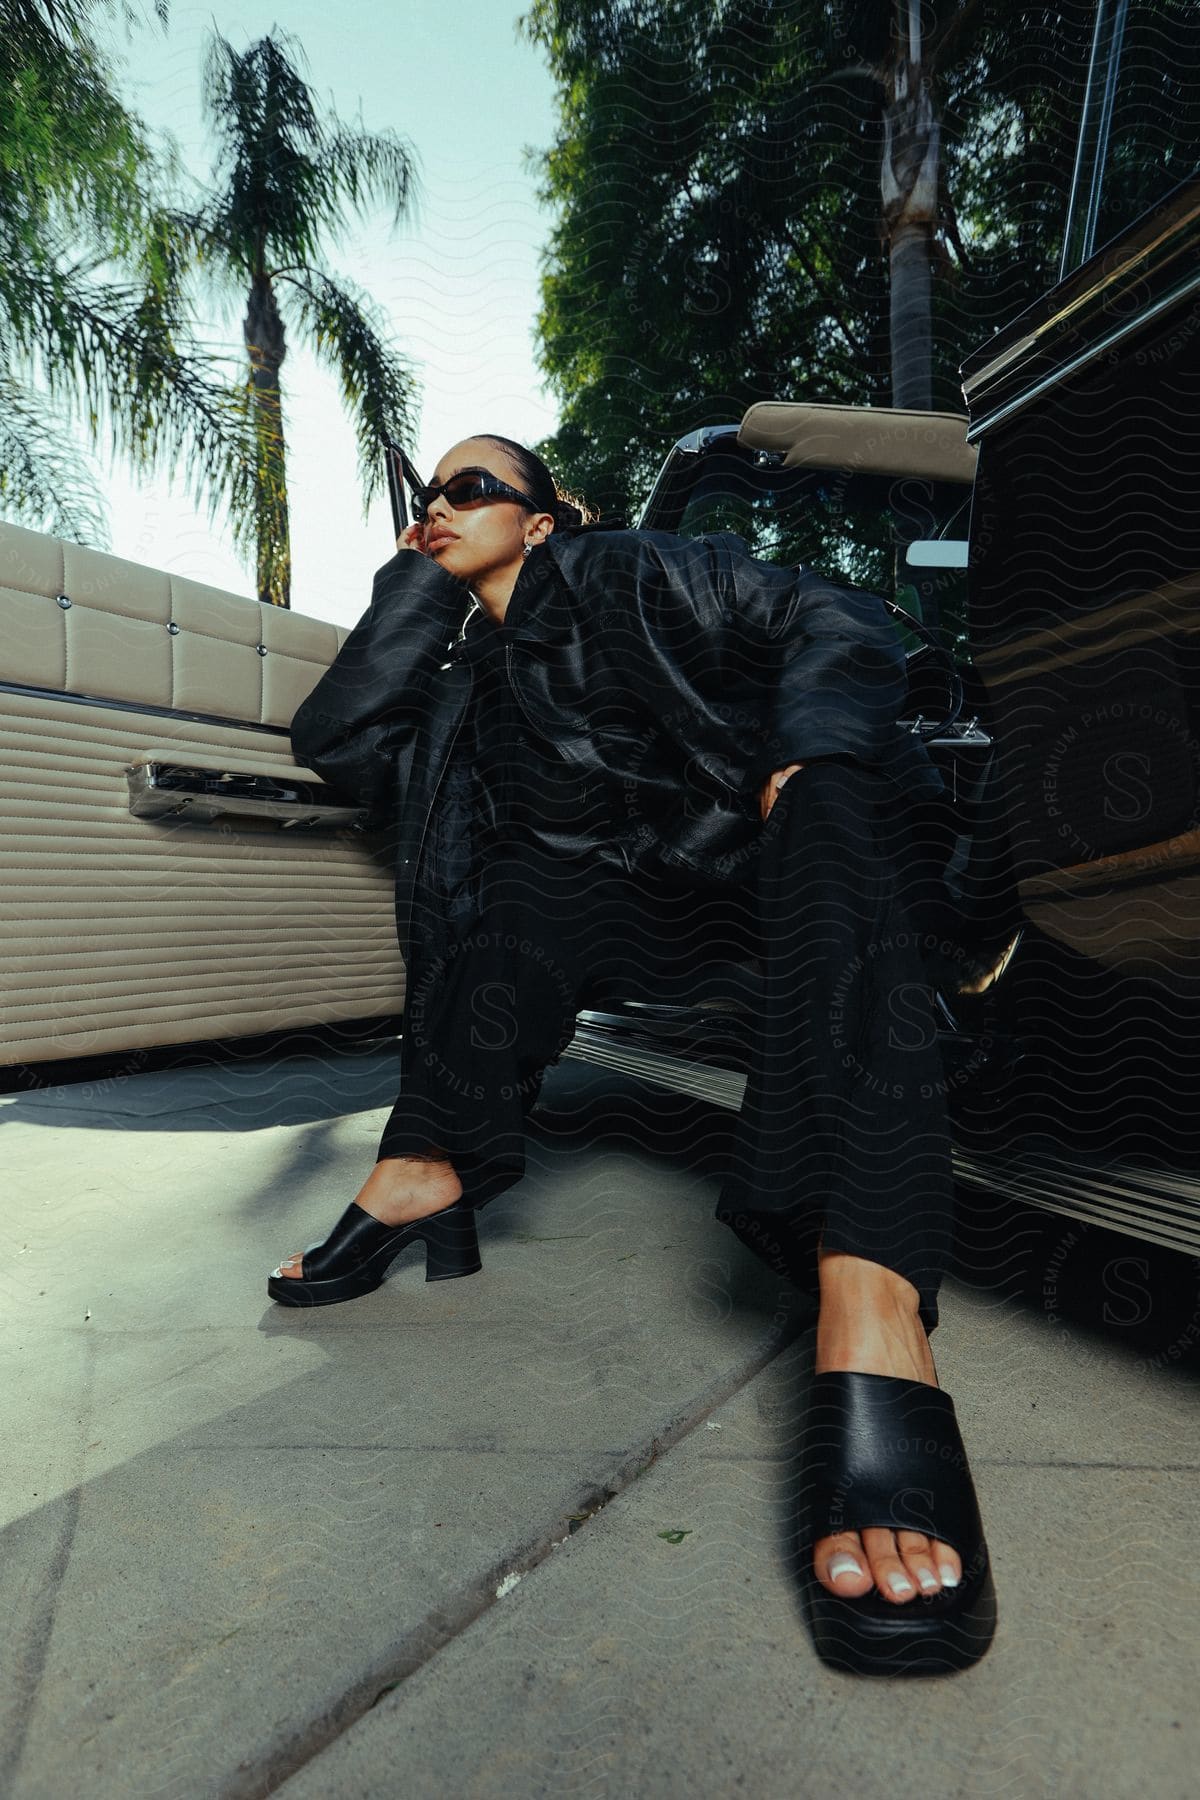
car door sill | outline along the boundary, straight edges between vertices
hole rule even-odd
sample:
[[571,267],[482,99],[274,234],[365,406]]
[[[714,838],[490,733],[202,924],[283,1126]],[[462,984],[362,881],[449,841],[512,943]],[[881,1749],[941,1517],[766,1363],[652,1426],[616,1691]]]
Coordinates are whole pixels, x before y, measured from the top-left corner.
[[[1123,1162],[1111,1165],[1082,1163],[1046,1150],[1019,1156],[992,1155],[952,1146],[954,1178],[964,1185],[1191,1255],[1200,1254],[1200,1178]],[[660,1088],[736,1112],[740,1108],[746,1085],[746,1073],[724,1065],[672,1054],[647,1042],[645,1034],[620,1028],[617,1015],[580,1012],[575,1035],[561,1056],[640,1079]]]

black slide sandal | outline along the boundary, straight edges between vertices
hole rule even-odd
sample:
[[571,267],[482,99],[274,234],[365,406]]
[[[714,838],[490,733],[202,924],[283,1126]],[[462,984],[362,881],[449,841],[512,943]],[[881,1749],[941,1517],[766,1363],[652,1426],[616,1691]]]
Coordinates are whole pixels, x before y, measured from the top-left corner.
[[380,1286],[391,1263],[410,1244],[423,1238],[426,1249],[426,1281],[455,1278],[481,1270],[474,1206],[464,1206],[461,1198],[446,1209],[399,1226],[387,1226],[352,1200],[323,1243],[309,1245],[303,1254],[300,1278],[273,1274],[266,1283],[269,1296],[282,1304],[311,1306],[334,1303],[364,1295]]
[[[856,1674],[931,1675],[963,1670],[981,1659],[993,1639],[997,1613],[992,1571],[972,1477],[950,1395],[931,1384],[865,1372],[829,1371],[814,1375],[802,1443],[802,1573],[815,1647],[827,1665]],[[952,1546],[963,1562],[960,1585],[893,1603],[873,1587],[859,1597],[832,1594],[818,1579],[812,1565],[813,1545],[829,1534],[868,1528],[918,1531]]]

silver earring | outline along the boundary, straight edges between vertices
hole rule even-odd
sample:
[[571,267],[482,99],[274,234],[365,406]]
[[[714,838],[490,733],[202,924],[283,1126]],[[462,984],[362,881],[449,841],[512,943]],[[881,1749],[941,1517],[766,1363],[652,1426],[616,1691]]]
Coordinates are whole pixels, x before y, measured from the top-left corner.
[[531,542],[526,542],[523,547],[523,556],[527,556],[534,546]]

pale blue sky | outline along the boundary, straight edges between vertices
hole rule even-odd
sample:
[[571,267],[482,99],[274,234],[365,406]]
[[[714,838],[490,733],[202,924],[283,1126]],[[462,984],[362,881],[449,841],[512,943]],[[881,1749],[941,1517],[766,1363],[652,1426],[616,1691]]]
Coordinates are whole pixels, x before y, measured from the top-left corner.
[[[108,30],[101,39],[122,57],[120,91],[151,125],[172,131],[189,165],[203,174],[209,166],[199,98],[204,39],[214,25],[239,50],[277,26],[301,41],[309,84],[349,122],[359,114],[368,129],[394,128],[415,147],[423,187],[419,214],[389,235],[384,213],[329,249],[332,267],[369,290],[385,313],[421,384],[420,428],[412,452],[423,475],[454,440],[484,428],[532,443],[555,427],[558,413],[534,363],[532,332],[538,301],[538,254],[550,227],[521,161],[524,146],[549,147],[555,127],[554,88],[541,51],[517,36],[515,25],[526,0],[400,0],[386,7],[371,0],[279,0],[279,5],[195,6],[172,0],[169,29]],[[331,375],[299,349],[290,349],[284,371],[294,569],[293,610],[352,625],[368,604],[372,572],[393,553],[387,497],[375,502],[365,524],[356,474],[356,447]],[[115,554],[242,593],[253,593],[253,574],[235,555],[230,538],[163,482],[139,486],[119,464],[105,477]],[[241,306],[220,324],[231,350],[241,345]]]

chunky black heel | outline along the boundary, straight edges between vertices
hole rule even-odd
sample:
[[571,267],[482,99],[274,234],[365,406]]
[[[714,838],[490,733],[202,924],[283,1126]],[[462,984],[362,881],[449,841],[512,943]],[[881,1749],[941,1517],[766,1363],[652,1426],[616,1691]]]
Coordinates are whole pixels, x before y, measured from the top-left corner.
[[457,1202],[449,1208],[431,1217],[426,1223],[426,1282],[454,1278],[478,1272],[482,1267],[477,1235],[475,1209]]
[[446,1209],[397,1227],[388,1226],[352,1201],[323,1242],[308,1246],[302,1256],[300,1277],[285,1276],[277,1271],[267,1280],[268,1295],[282,1304],[310,1306],[333,1303],[365,1295],[379,1286],[393,1260],[412,1243],[423,1239],[426,1250],[426,1281],[463,1277],[481,1270],[474,1206],[465,1206],[461,1198]]
[[[814,1375],[802,1449],[802,1470],[807,1528],[801,1531],[802,1570],[815,1646],[822,1659],[834,1668],[861,1674],[930,1675],[965,1669],[983,1657],[995,1633],[997,1610],[990,1562],[971,1474],[950,1395],[931,1384],[865,1372],[828,1371]],[[834,1594],[818,1578],[812,1564],[813,1546],[825,1536],[872,1527],[919,1532],[954,1547],[963,1563],[959,1586],[898,1603],[886,1600],[874,1587],[856,1597]]]

